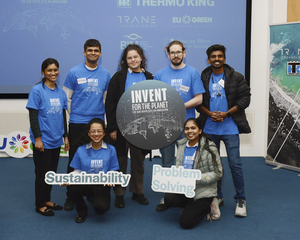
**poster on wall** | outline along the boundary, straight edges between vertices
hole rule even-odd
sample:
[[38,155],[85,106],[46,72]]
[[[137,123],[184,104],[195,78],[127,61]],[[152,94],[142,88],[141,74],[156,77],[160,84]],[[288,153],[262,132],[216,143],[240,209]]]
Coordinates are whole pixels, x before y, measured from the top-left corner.
[[293,170],[300,171],[300,136],[299,132],[300,124],[300,43],[300,22],[288,24],[276,25],[270,26],[270,68],[269,91],[269,115],[267,159],[266,163],[282,166]]

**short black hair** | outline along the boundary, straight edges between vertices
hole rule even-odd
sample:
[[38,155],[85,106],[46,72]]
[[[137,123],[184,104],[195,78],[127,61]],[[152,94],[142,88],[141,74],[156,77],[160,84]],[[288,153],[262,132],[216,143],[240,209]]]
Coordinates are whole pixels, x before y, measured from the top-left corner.
[[85,42],[84,47],[84,51],[86,51],[87,47],[99,47],[100,53],[101,51],[101,46],[100,42],[96,39],[89,39]]
[[211,45],[206,51],[206,52],[208,59],[209,59],[212,52],[217,51],[222,51],[224,55],[225,60],[226,58],[226,47],[220,44],[213,44],[215,45]]

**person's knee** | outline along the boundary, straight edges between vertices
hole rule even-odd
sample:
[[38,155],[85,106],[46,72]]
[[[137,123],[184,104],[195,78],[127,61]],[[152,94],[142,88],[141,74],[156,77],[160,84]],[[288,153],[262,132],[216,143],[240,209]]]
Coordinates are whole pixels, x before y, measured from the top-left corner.
[[179,222],[182,228],[186,229],[190,229],[194,227],[195,225],[191,220],[191,219],[181,217]]

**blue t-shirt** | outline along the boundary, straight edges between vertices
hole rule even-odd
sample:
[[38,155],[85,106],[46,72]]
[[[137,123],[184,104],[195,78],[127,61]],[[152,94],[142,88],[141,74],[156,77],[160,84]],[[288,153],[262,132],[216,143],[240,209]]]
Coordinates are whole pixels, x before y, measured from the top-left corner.
[[98,65],[97,69],[93,70],[86,69],[85,62],[71,69],[68,74],[64,82],[64,86],[74,91],[72,97],[70,118],[69,122],[72,123],[86,124],[93,118],[99,118],[104,119],[105,109],[103,102],[103,95],[105,91],[107,91],[109,81],[111,77],[108,71],[102,67]]
[[102,170],[105,174],[109,171],[115,171],[119,169],[119,165],[115,148],[111,145],[102,141],[102,145],[101,148],[97,150],[93,149],[92,144],[90,143],[80,146],[77,150],[74,156],[70,165],[72,168],[84,171],[90,174],[98,174]]
[[[155,80],[159,80],[164,82],[168,84],[174,88],[180,95],[185,103],[192,99],[197,94],[204,93],[205,91],[202,81],[201,81],[199,72],[196,69],[189,65],[187,65],[181,69],[174,69],[170,66],[164,68],[157,72],[154,78]],[[186,109],[186,119],[195,117],[195,108]]]
[[[226,96],[224,86],[225,88],[225,77],[224,73],[220,74],[221,75],[216,75],[212,73],[210,79],[209,87],[210,95],[210,110],[211,112],[215,111],[226,112],[228,111],[228,104]],[[221,135],[230,135],[239,134],[239,132],[236,124],[232,118],[233,117],[225,118],[223,122],[214,122],[209,116],[206,121],[205,126],[203,131],[208,134]]]
[[130,87],[135,84],[144,80],[146,80],[146,76],[145,76],[144,72],[138,73],[132,72],[130,73],[128,69],[127,74],[125,86],[125,91]]
[[[64,128],[63,109],[67,110],[67,100],[65,92],[59,87],[57,85],[54,90],[51,89],[41,82],[34,86],[29,93],[28,102],[26,106],[27,109],[31,108],[37,110],[38,110],[38,118],[40,129],[42,134],[41,139],[45,149],[52,149],[60,147],[63,143],[62,137],[64,133]],[[30,138],[34,145],[35,141],[32,131],[30,127]]]
[[193,169],[195,160],[196,151],[198,147],[198,144],[195,145],[191,147],[187,144],[189,143],[187,141],[186,147],[184,151],[183,165],[184,169]]

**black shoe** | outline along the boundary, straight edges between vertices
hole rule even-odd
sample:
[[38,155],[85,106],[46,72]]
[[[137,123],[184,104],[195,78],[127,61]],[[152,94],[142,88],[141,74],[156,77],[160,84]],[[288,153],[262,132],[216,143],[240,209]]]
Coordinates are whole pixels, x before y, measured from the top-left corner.
[[145,196],[143,195],[145,194],[139,194],[133,193],[132,198],[132,200],[134,200],[138,202],[139,204],[144,205],[148,205],[149,203],[149,202]]
[[54,216],[54,213],[51,209],[47,207],[44,211],[45,212],[40,211],[40,210],[37,206],[36,208],[36,212],[44,216]]
[[74,209],[75,205],[75,203],[72,199],[68,198],[67,197],[65,204],[64,203],[64,208],[66,211],[70,211]]
[[162,212],[168,209],[169,208],[165,205],[164,200],[164,198],[162,198],[160,202],[156,207],[156,211],[158,212]]
[[46,205],[46,207],[52,210],[62,210],[63,208],[63,207],[57,204],[53,203],[53,206],[50,206]]
[[82,214],[79,215],[78,213],[77,216],[75,218],[75,222],[78,223],[82,223],[86,220],[87,214],[88,213],[84,214],[80,215]]
[[120,208],[124,208],[125,207],[124,196],[125,195],[121,196],[116,196],[115,203],[115,207]]

